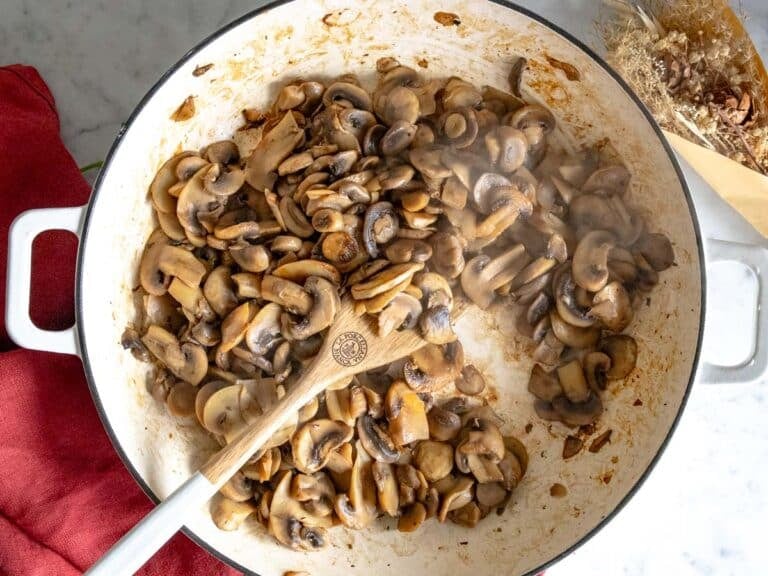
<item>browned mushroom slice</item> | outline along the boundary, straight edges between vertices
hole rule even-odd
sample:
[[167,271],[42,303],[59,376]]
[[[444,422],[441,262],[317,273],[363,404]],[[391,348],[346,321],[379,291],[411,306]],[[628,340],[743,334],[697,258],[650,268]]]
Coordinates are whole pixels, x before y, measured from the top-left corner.
[[558,270],[553,278],[553,289],[556,307],[558,313],[563,320],[574,326],[586,328],[594,325],[595,319],[589,313],[589,308],[580,304],[577,298],[577,287],[574,281],[569,267],[565,267]]
[[384,135],[381,138],[379,145],[382,154],[386,156],[393,156],[399,154],[408,148],[415,136],[417,128],[415,125],[403,120],[399,120],[391,125]]
[[291,438],[291,444],[294,463],[297,469],[307,474],[311,474],[323,468],[327,462],[330,453],[345,443],[350,441],[354,431],[344,423],[326,419],[320,419],[303,424]]
[[591,393],[583,371],[581,364],[577,359],[557,368],[558,379],[565,395],[571,402],[579,404],[587,401]]
[[456,278],[463,272],[465,265],[465,261],[463,251],[463,247],[458,236],[447,232],[437,232],[431,236],[429,241],[432,247],[433,256],[431,260],[437,272],[441,275],[450,278]]
[[214,210],[222,204],[217,197],[204,189],[204,178],[208,169],[207,164],[192,176],[184,186],[179,195],[176,208],[176,214],[180,223],[184,228],[189,240],[193,245],[200,246],[205,244],[204,237],[207,233],[200,220],[200,215],[205,212]]
[[632,337],[625,335],[615,335],[604,339],[600,346],[600,350],[609,356],[611,361],[611,367],[606,373],[606,377],[610,380],[621,379],[626,378],[636,366],[638,353],[636,341]]
[[470,501],[470,503],[457,510],[452,511],[449,515],[450,520],[454,523],[469,528],[474,528],[480,521],[482,513],[480,509],[476,503]]
[[181,344],[173,334],[158,326],[150,325],[142,339],[142,341],[146,348],[176,376],[180,379],[193,385],[197,385],[206,375],[208,364],[208,360],[203,346],[190,342]]
[[246,423],[242,416],[240,409],[240,399],[241,385],[236,384],[221,388],[210,395],[203,407],[203,425],[208,431],[231,440],[237,436],[245,427]]
[[562,421],[569,426],[579,426],[591,424],[595,422],[603,412],[603,405],[598,395],[594,393],[590,392],[588,399],[582,403],[576,403],[572,402],[565,396],[561,396],[553,400],[552,405]]
[[217,350],[217,355],[226,353],[231,350],[241,342],[245,336],[250,324],[257,312],[257,306],[249,302],[245,302],[230,312],[222,322],[221,327],[221,342]]
[[175,384],[170,390],[166,399],[166,405],[170,413],[175,416],[182,417],[188,417],[195,413],[195,398],[197,390],[193,385],[182,381]]
[[444,522],[451,511],[457,510],[470,503],[474,496],[474,489],[475,483],[471,478],[463,476],[454,481],[452,485],[443,496],[439,511],[438,518],[440,522]]
[[528,391],[538,398],[546,402],[551,402],[555,398],[563,394],[563,389],[558,379],[556,372],[546,372],[539,364],[535,364],[532,369],[528,385]]
[[362,445],[371,457],[378,462],[389,463],[395,463],[398,459],[400,454],[392,439],[387,433],[383,427],[367,414],[364,414],[357,419],[356,429],[358,437]]
[[586,181],[582,187],[582,191],[586,193],[592,193],[600,191],[610,194],[624,195],[629,185],[631,174],[625,166],[621,165],[614,165],[596,169]]
[[325,530],[321,527],[310,526],[313,515],[305,510],[298,501],[294,500],[289,493],[293,474],[286,470],[276,487],[270,503],[268,524],[269,532],[282,544],[296,550],[315,550],[323,548],[326,544],[325,539]]
[[424,392],[437,391],[442,387],[451,382],[457,377],[463,364],[463,349],[457,340],[443,346],[429,344],[414,352],[403,366],[403,373],[406,383],[413,389]]
[[352,285],[351,290],[352,297],[358,300],[368,299],[384,292],[403,282],[412,278],[415,273],[423,269],[424,263],[415,263],[400,264],[394,265],[387,268],[362,282]]
[[205,191],[217,197],[224,198],[231,196],[241,189],[245,181],[245,174],[238,168],[231,169],[226,171],[222,164],[211,164],[206,170],[203,176],[203,184]]
[[465,294],[477,305],[483,309],[488,308],[496,296],[495,290],[511,280],[528,263],[529,258],[522,244],[518,244],[493,259],[486,255],[477,256],[468,262],[461,276],[461,284]]
[[418,440],[425,440],[429,438],[429,430],[424,402],[417,393],[410,389],[404,381],[396,381],[388,389],[385,400],[385,410],[389,424],[389,433],[397,446],[404,446]]
[[382,310],[378,317],[378,332],[381,337],[385,336],[398,329],[406,329],[414,327],[422,311],[421,303],[411,295],[401,292],[393,298],[391,302]]
[[401,532],[408,533],[413,532],[418,529],[427,517],[427,511],[424,505],[420,502],[415,502],[406,509],[404,511],[398,520],[397,529]]
[[437,148],[421,147],[412,149],[409,153],[409,158],[412,165],[424,176],[434,179],[441,179],[448,178],[452,174],[451,170],[442,164],[441,159],[441,150]]
[[490,509],[501,505],[506,498],[508,494],[502,483],[485,483],[477,486],[475,495],[479,504]]
[[573,279],[577,285],[591,292],[598,292],[607,284],[609,272],[607,264],[609,252],[615,243],[614,235],[605,231],[597,230],[589,233],[579,242],[573,255],[572,271]]
[[413,285],[419,288],[422,294],[422,300],[428,308],[439,306],[443,306],[453,309],[453,292],[449,283],[442,275],[431,272],[420,272],[413,277]]
[[247,160],[245,171],[246,180],[253,188],[262,191],[272,188],[276,179],[278,166],[283,162],[304,139],[304,132],[297,124],[294,114],[290,111],[285,113],[279,123],[264,135]]
[[449,443],[428,440],[419,443],[413,454],[413,461],[416,468],[422,472],[429,483],[435,482],[447,476],[452,470],[454,457],[453,452],[453,448]]
[[472,365],[467,365],[462,370],[461,377],[457,379],[455,383],[456,387],[461,393],[473,396],[481,393],[486,388],[486,383],[482,373],[477,368]]
[[364,244],[367,251],[372,258],[377,258],[379,253],[378,244],[385,244],[394,238],[398,228],[398,218],[396,213],[392,204],[388,202],[379,202],[370,206],[366,212],[362,230]]
[[455,341],[458,338],[453,329],[450,307],[443,305],[438,305],[430,308],[419,317],[419,325],[420,331],[425,340],[433,344],[442,345]]
[[263,276],[261,287],[262,298],[266,300],[280,305],[291,313],[305,315],[309,313],[313,305],[313,298],[299,285],[286,279],[271,275]]
[[334,503],[336,514],[345,526],[354,529],[362,529],[369,525],[376,516],[376,485],[374,480],[370,458],[365,450],[358,443],[355,461],[351,471],[349,493],[338,495]]
[[439,123],[443,134],[454,148],[459,149],[467,148],[473,144],[477,138],[479,131],[478,119],[475,111],[471,108],[466,107],[450,111],[444,114]]
[[254,495],[252,482],[240,472],[236,472],[218,491],[225,497],[236,502],[243,502],[251,499]]
[[591,315],[599,320],[605,328],[614,332],[621,332],[628,327],[634,316],[634,312],[629,294],[621,283],[617,282],[611,282],[596,294],[593,300],[593,304],[590,310]]
[[583,368],[587,382],[592,390],[596,393],[606,389],[607,372],[609,371],[612,365],[610,356],[602,352],[591,352],[585,355],[583,362]]
[[339,81],[332,84],[327,88],[323,95],[323,104],[327,107],[335,103],[345,103],[354,108],[371,112],[372,108],[370,95],[361,87],[351,83]]
[[211,516],[215,525],[221,530],[230,531],[237,530],[249,516],[257,511],[256,507],[252,502],[237,501],[221,496],[213,500],[211,507]]
[[551,328],[558,340],[567,346],[575,348],[590,348],[596,344],[600,337],[600,330],[597,326],[585,327],[581,327],[575,326],[564,321],[557,311],[553,310],[549,314]]
[[312,305],[309,311],[304,316],[297,320],[283,316],[282,323],[284,334],[295,340],[304,340],[325,329],[332,324],[341,306],[340,300],[336,286],[324,278],[317,276],[310,276],[304,284],[304,291],[309,294],[312,300]]
[[475,107],[479,105],[482,100],[482,96],[480,92],[476,87],[469,83],[453,76],[445,85],[442,99],[442,103],[445,110],[453,110],[468,107]]
[[459,415],[455,413],[439,407],[434,407],[427,413],[429,432],[432,439],[445,442],[451,440],[457,436],[461,428],[461,419]]
[[662,234],[646,234],[635,244],[634,249],[645,257],[647,261],[655,271],[659,272],[667,269],[674,264],[675,257],[672,246],[668,238]]
[[237,305],[238,301],[234,289],[235,287],[231,277],[231,268],[224,266],[219,266],[210,272],[203,286],[203,293],[209,303],[213,309],[220,317],[224,317],[232,311]]
[[194,152],[184,151],[173,156],[162,165],[158,171],[150,184],[149,191],[153,206],[160,213],[172,214],[176,212],[176,199],[168,193],[169,188],[178,182],[178,178],[176,172],[176,168],[179,162],[185,158],[194,156]]

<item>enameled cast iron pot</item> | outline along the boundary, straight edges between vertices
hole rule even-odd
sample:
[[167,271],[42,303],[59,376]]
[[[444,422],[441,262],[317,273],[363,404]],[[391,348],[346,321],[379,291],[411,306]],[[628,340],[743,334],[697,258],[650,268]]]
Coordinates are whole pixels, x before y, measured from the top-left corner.
[[[280,84],[291,78],[330,77],[352,71],[371,81],[378,57],[393,56],[410,67],[425,59],[424,75],[460,75],[472,83],[505,87],[510,64],[518,54],[534,62],[525,78],[532,95],[550,106],[575,144],[609,138],[634,175],[629,202],[639,208],[654,229],[664,232],[673,242],[678,265],[663,273],[650,305],[640,308],[633,329],[639,345],[639,365],[626,382],[608,391],[599,430],[613,429],[612,441],[597,454],[585,453],[564,463],[561,455],[566,429],[556,424],[551,434],[535,415],[526,385],[531,363],[513,333],[510,320],[473,312],[457,327],[469,359],[484,371],[499,395],[495,408],[506,421],[505,431],[522,437],[532,458],[528,473],[503,516],[490,515],[473,530],[429,521],[415,534],[402,534],[381,524],[364,531],[330,530],[330,547],[312,554],[285,550],[255,524],[232,533],[216,529],[205,506],[187,524],[187,533],[201,545],[236,568],[266,576],[282,575],[285,570],[306,570],[314,576],[332,575],[351,568],[367,573],[480,575],[533,574],[586,540],[626,503],[658,458],[679,417],[697,370],[704,315],[704,252],[693,205],[678,164],[651,117],[625,85],[601,60],[570,36],[536,16],[503,1],[321,1],[275,2],[242,18],[211,36],[170,69],[139,104],[110,150],[87,207],[30,211],[17,218],[11,233],[7,321],[9,333],[23,347],[80,355],[100,416],[120,456],[143,489],[156,501],[166,496],[194,471],[215,446],[196,424],[174,420],[145,390],[147,368],[119,346],[122,331],[135,315],[132,293],[144,242],[155,225],[146,189],[160,164],[175,152],[229,137],[241,122],[240,110],[270,102]],[[28,318],[31,243],[45,229],[68,229],[80,237],[76,286],[77,326],[54,334],[37,329]],[[764,340],[758,339],[757,359],[739,368],[725,369],[702,365],[702,377],[712,380],[752,380],[765,372]],[[764,251],[717,241],[706,248],[710,258],[733,258],[764,268]],[[185,123],[169,120],[173,110],[189,95],[195,96],[195,115]],[[546,54],[577,67],[581,79],[572,81],[547,64]],[[433,16],[439,10],[460,16],[461,26],[439,24]],[[549,488],[556,481],[568,486],[568,497],[553,500]],[[214,64],[202,77],[191,74],[196,65]]]

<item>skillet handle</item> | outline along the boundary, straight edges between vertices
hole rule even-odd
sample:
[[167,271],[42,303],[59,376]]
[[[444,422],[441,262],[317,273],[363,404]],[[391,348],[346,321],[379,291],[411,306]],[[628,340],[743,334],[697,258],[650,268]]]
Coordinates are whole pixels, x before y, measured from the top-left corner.
[[740,262],[751,270],[757,280],[758,291],[757,306],[754,312],[754,325],[747,328],[748,332],[754,333],[754,344],[749,357],[741,364],[734,366],[720,366],[703,361],[699,367],[698,378],[701,383],[751,383],[763,380],[768,372],[768,310],[768,249],[760,245],[739,243],[713,239],[708,239],[706,246],[708,263],[732,261]]
[[77,207],[40,209],[31,210],[21,213],[11,224],[9,235],[5,317],[8,334],[13,341],[20,346],[29,349],[77,355],[78,351],[75,326],[59,331],[42,330],[33,324],[29,313],[31,282],[31,262],[33,241],[42,232],[50,230],[64,230],[74,233],[79,239],[81,222],[85,211],[85,206]]

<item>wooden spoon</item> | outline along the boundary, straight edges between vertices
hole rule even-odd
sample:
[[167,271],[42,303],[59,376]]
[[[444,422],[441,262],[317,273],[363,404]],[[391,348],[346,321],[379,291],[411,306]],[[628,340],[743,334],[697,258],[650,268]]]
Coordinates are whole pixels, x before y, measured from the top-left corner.
[[[223,484],[240,469],[255,452],[295,413],[329,385],[344,378],[385,365],[410,354],[425,345],[426,341],[413,330],[395,331],[382,338],[376,334],[375,320],[366,315],[355,315],[352,299],[345,298],[316,358],[300,379],[279,402],[229,444],[214,455],[188,480],[178,488],[111,548],[86,574],[96,576],[117,576],[133,574],[171,537],[202,504],[212,497]],[[466,307],[458,301],[454,312],[460,314]]]

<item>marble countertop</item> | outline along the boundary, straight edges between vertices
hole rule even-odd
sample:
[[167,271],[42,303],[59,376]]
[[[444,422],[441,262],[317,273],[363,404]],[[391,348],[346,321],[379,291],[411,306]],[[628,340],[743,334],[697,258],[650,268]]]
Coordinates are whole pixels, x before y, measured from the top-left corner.
[[[548,571],[549,576],[614,575],[753,575],[766,572],[763,550],[768,501],[768,431],[762,427],[768,407],[765,382],[752,385],[696,385],[679,428],[654,473],[617,518],[579,550]],[[54,3],[41,0],[2,0],[0,19],[0,65],[19,62],[36,66],[49,84],[57,100],[64,140],[80,166],[102,159],[120,127],[138,101],[165,70],[205,36],[261,3],[254,0],[224,0],[217,2],[163,0],[120,2],[105,0],[72,0]],[[536,11],[590,44],[595,44],[591,25],[601,3],[596,0],[518,0],[519,4]],[[747,24],[761,53],[768,58],[768,4],[763,0],[741,0],[742,9],[750,16]],[[737,333],[747,311],[729,315],[710,309],[718,325],[708,327],[709,334]],[[722,339],[710,335],[705,349],[716,358],[723,345]],[[742,339],[729,337],[737,348],[749,345]],[[738,271],[724,267],[717,272],[725,277]]]

